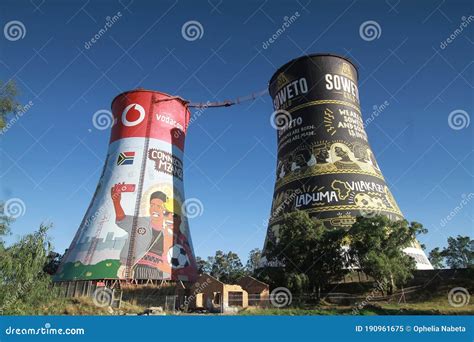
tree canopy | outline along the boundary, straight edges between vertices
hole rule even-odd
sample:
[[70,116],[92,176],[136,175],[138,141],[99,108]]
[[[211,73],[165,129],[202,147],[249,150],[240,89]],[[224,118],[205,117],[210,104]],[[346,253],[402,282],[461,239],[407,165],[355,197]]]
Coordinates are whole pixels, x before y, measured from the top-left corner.
[[16,99],[18,95],[18,90],[16,84],[12,81],[6,82],[0,81],[0,129],[2,129],[6,126],[6,122],[8,115],[14,112],[18,108],[19,104]]
[[473,265],[474,261],[474,253],[473,249],[474,245],[474,241],[468,236],[463,236],[459,235],[455,238],[450,236],[447,241],[449,245],[443,249],[442,255],[446,260],[446,264],[451,268],[465,268]]
[[391,293],[400,285],[404,284],[409,279],[413,277],[413,272],[416,267],[415,261],[402,250],[414,243],[416,235],[427,232],[422,225],[415,222],[409,223],[405,220],[393,221],[384,216],[377,216],[375,217],[358,217],[356,221],[348,232],[347,236],[350,244],[349,254],[354,265],[359,267],[363,272],[376,280],[379,284],[381,288]]
[[428,258],[433,268],[438,269],[443,268],[444,262],[444,258],[442,250],[441,251],[440,247],[436,247],[429,252]]
[[239,257],[236,253],[230,251],[226,253],[218,249],[213,257],[209,257],[205,260],[199,257],[197,257],[198,272],[202,274],[202,273],[206,273],[225,283],[229,283],[230,284],[234,283],[244,275],[245,275],[245,270]]
[[52,247],[48,237],[48,231],[51,226],[42,224],[37,231],[24,236],[18,241],[9,246],[0,245],[0,281],[0,313],[7,314],[21,314],[34,312],[36,306],[45,305],[56,297],[56,291],[51,289],[51,280],[50,275],[45,272],[44,268],[47,263]]
[[258,248],[254,248],[256,249],[252,249],[249,253],[249,255],[245,268],[246,273],[253,276],[256,275],[258,269],[259,269],[261,265],[262,255],[262,251]]
[[442,268],[446,266],[455,269],[472,267],[474,264],[474,241],[468,236],[463,236],[459,235],[456,237],[448,237],[447,241],[448,245],[444,248],[437,247],[431,250],[429,254],[429,259],[434,268]]
[[341,279],[348,270],[344,268],[345,262],[342,242],[344,231],[331,229],[327,229],[321,221],[310,218],[306,212],[299,211],[284,215],[284,217],[277,232],[275,241],[268,241],[266,256],[269,260],[280,264],[284,271],[284,277],[285,285],[294,293],[316,293],[319,299],[320,289],[332,281]]

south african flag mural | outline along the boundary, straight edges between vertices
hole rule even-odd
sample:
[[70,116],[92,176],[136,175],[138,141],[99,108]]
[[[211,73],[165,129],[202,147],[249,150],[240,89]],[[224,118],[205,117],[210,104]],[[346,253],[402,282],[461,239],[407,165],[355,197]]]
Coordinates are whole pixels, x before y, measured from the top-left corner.
[[130,152],[121,152],[118,157],[117,161],[117,165],[132,165],[134,160],[135,152],[128,151]]

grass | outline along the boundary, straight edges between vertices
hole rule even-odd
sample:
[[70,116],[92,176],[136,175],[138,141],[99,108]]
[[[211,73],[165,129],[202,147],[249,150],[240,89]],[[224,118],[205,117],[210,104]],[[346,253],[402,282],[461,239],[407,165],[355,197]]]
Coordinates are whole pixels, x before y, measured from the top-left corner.
[[389,303],[385,303],[380,306],[381,309],[387,312],[387,314],[414,314],[437,315],[474,315],[474,305],[471,300],[470,304],[460,307],[454,307],[449,304],[447,298],[438,298],[433,300],[425,302],[409,303],[397,304]]
[[290,316],[313,315],[339,315],[350,314],[352,310],[351,308],[339,308],[333,307],[333,308],[322,306],[311,308],[279,308],[281,309],[273,308],[248,308],[243,310],[239,312],[239,315],[243,315],[247,316],[254,315],[286,315]]
[[[250,307],[240,311],[238,315],[351,315],[355,314],[360,315],[474,315],[474,298],[467,305],[460,307],[452,307],[448,301],[448,294],[454,287],[465,287],[472,295],[474,291],[471,274],[465,276],[458,276],[452,279],[433,278],[423,288],[412,293],[407,293],[406,298],[407,303],[398,304],[397,300],[389,302],[383,301],[367,300],[357,310],[357,304],[345,301],[344,304],[335,304],[323,301],[318,305],[314,304],[298,305],[294,302],[295,307],[278,308],[270,307],[262,308]],[[153,306],[165,306],[162,299],[174,292],[174,287],[159,288],[143,286],[138,288],[130,287],[125,287],[121,309],[112,309],[108,307],[97,307],[90,297],[70,298],[56,297],[46,303],[47,299],[40,300],[27,304],[19,303],[10,310],[3,312],[8,315],[110,315],[139,314],[144,312],[146,308]],[[370,284],[357,283],[352,285],[342,284],[338,290],[345,293],[356,294],[363,298],[370,293]],[[180,314],[167,312],[166,314]]]
[[[354,308],[357,308],[357,304],[334,304],[323,302],[319,305],[312,305],[298,306],[278,309],[269,307],[265,308],[248,308],[240,311],[239,315],[350,315],[354,314],[363,315],[474,315],[474,297],[470,299],[469,303],[460,307],[451,306],[448,300],[448,294],[453,288],[462,287],[468,290],[472,294],[474,291],[473,287],[472,274],[466,270],[461,273],[451,275],[450,278],[432,277],[421,283],[424,286],[416,292],[407,294],[406,299],[406,303],[398,303],[397,300],[391,302],[368,300],[359,309],[354,312]],[[338,290],[342,292],[356,294],[363,297],[370,293],[370,284],[358,283],[354,284],[341,284]]]
[[83,297],[79,298],[59,298],[54,300],[49,303],[33,308],[32,307],[19,309],[16,314],[23,315],[112,315],[135,314],[143,312],[144,308],[139,306],[133,305],[123,301],[120,309],[113,309],[106,307],[99,307],[95,305],[91,298]]
[[[398,303],[376,302],[371,302],[359,310],[356,314],[361,315],[474,315],[474,304],[472,300],[468,305],[457,308],[450,305],[446,297],[438,297],[428,301],[397,304]],[[136,314],[143,313],[145,307],[122,301],[122,305],[120,309],[113,309],[106,307],[97,307],[90,298],[84,297],[80,298],[59,298],[45,305],[39,306],[35,308],[20,308],[16,314],[25,315],[115,315]],[[319,305],[301,307],[273,308],[264,308],[250,307],[242,310],[237,314],[246,316],[255,315],[286,315],[290,316],[313,315],[354,315],[354,306],[323,303]]]
[[[473,301],[462,307],[454,307],[450,305],[446,297],[438,297],[427,301],[408,303],[402,303],[372,302],[355,312],[359,315],[474,315],[474,305]],[[354,306],[349,306],[323,304],[311,307],[270,308],[248,308],[241,311],[239,315],[288,315],[292,316],[301,315],[350,315],[354,314]]]
[[[318,305],[310,305],[281,308],[277,308],[269,307],[265,308],[249,307],[240,311],[238,315],[287,315],[291,316],[308,315],[351,315],[355,314],[360,315],[474,315],[474,300],[470,300],[470,303],[461,307],[454,307],[449,304],[447,295],[441,291],[433,294],[429,297],[424,292],[413,298],[407,303],[369,301],[362,307],[358,311],[354,311],[357,305],[343,305],[324,302]],[[142,313],[148,306],[132,304],[130,301],[122,301],[121,309],[112,309],[108,307],[97,307],[92,300],[86,297],[74,298],[63,298],[59,297],[48,303],[32,308],[19,308],[16,314],[25,315],[113,315],[136,314]]]

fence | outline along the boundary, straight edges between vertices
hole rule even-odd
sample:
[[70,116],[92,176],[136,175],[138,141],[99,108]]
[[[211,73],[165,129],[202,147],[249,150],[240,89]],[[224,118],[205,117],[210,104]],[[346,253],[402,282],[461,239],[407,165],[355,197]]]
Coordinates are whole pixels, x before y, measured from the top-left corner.
[[101,306],[110,306],[114,308],[120,308],[122,301],[122,291],[114,286],[114,282],[81,281],[70,281],[66,282],[56,282],[52,285],[59,290],[59,295],[65,297],[88,297],[98,300],[97,296],[100,289],[107,293],[102,293],[100,297]]

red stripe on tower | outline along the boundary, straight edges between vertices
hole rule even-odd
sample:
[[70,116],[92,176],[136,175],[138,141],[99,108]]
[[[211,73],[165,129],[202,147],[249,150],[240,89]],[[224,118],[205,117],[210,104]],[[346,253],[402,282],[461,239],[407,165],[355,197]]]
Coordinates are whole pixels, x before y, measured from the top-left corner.
[[[178,97],[172,97],[163,93],[147,91],[135,91],[121,94],[115,98],[112,104],[112,110],[115,120],[114,126],[112,127],[111,142],[124,138],[131,137],[143,137],[159,139],[163,141],[171,143],[183,150],[184,148],[184,138],[189,117],[189,112],[186,107],[187,102]],[[147,126],[148,120],[152,120],[149,132],[147,132]]]

